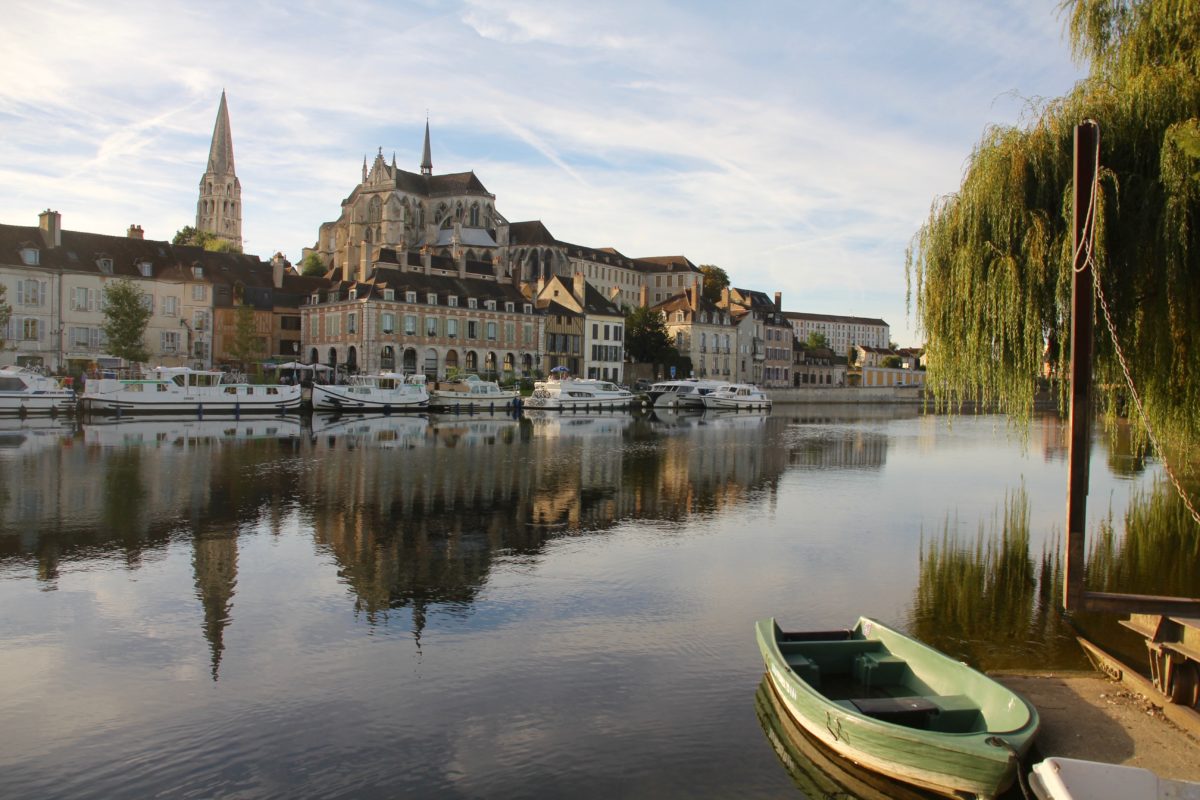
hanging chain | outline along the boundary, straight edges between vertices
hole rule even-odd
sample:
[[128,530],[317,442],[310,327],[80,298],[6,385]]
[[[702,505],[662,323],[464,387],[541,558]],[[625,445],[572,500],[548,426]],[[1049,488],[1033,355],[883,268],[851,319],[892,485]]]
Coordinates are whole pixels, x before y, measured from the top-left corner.
[[[1167,458],[1159,443],[1157,436],[1144,409],[1140,396],[1134,384],[1128,364],[1119,342],[1116,329],[1100,282],[1099,273],[1094,262],[1093,243],[1093,234],[1100,175],[1099,148],[1096,148],[1096,160],[1090,201],[1085,220],[1085,231],[1079,246],[1086,251],[1086,259],[1083,265],[1075,270],[1079,272],[1090,266],[1094,287],[1112,343],[1114,350],[1139,416],[1155,453],[1157,453],[1166,474],[1193,520],[1200,526],[1200,515]],[[1076,248],[1074,262],[1078,260],[1079,250]]]

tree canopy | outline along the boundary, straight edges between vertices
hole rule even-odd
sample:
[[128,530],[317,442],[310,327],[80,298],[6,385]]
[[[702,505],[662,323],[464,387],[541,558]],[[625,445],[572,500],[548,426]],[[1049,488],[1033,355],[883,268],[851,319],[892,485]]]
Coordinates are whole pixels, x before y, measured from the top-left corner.
[[[1089,63],[1089,75],[1064,97],[1030,104],[1027,121],[1019,127],[991,127],[973,150],[959,192],[935,201],[927,221],[913,239],[907,261],[910,306],[914,301],[929,355],[930,381],[945,406],[973,396],[1019,416],[1029,415],[1044,352],[1048,352],[1059,375],[1067,374],[1072,266],[1072,175],[1074,126],[1090,118],[1101,127],[1094,268],[1134,385],[1160,435],[1178,444],[1195,444],[1200,427],[1200,255],[1200,11],[1195,0],[1067,0],[1063,5],[1073,54]],[[1104,316],[1099,316],[1095,344],[1095,379],[1110,410],[1123,407],[1130,397]]]
[[145,301],[146,296],[134,282],[128,279],[120,279],[107,282],[104,287],[104,321],[102,327],[107,340],[107,350],[114,356],[130,362],[142,363],[148,360],[149,354],[144,342],[144,334],[152,314],[152,309]]
[[667,332],[664,319],[661,313],[652,310],[648,307],[638,307],[627,310],[625,322],[625,352],[637,363],[660,363],[673,353],[673,346]]
[[234,313],[235,323],[233,335],[230,341],[228,349],[230,357],[244,369],[253,360],[264,355],[261,351],[260,342],[256,332],[253,307],[243,302],[236,309]]
[[702,294],[705,299],[714,304],[721,300],[722,290],[730,285],[730,278],[724,269],[715,265],[701,265],[699,269],[703,275],[703,285]]
[[829,347],[829,343],[827,337],[822,333],[818,331],[811,331],[808,336],[804,344],[806,348],[811,349],[825,348]]
[[241,253],[242,249],[230,241],[221,238],[209,232],[200,230],[192,226],[185,226],[176,233],[172,241],[172,245],[187,245],[200,247],[210,252],[229,253]]
[[323,261],[316,253],[310,252],[299,263],[300,274],[307,276],[319,276],[324,275],[327,269]]
[[9,322],[11,318],[12,307],[6,300],[7,287],[0,283],[0,349],[3,349],[7,345],[6,336]]

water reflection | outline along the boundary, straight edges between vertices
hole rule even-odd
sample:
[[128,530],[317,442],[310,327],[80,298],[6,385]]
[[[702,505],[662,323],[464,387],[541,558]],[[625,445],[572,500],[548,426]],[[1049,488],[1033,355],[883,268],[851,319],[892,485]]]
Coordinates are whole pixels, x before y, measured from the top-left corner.
[[928,800],[937,796],[860,768],[850,761],[830,752],[795,723],[774,692],[765,676],[758,686],[755,696],[755,705],[759,723],[772,748],[799,790],[811,800]]

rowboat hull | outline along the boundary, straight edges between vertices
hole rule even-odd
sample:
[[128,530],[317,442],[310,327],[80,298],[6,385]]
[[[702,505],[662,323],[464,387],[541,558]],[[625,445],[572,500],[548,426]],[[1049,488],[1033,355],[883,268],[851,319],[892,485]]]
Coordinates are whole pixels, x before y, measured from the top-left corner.
[[1039,724],[1036,710],[1016,694],[965,665],[873,621],[861,618],[856,628],[835,639],[832,634],[784,634],[771,618],[755,623],[758,642],[771,686],[793,720],[827,748],[863,767],[923,789],[954,797],[994,798],[1014,781],[1021,757],[1030,746]]

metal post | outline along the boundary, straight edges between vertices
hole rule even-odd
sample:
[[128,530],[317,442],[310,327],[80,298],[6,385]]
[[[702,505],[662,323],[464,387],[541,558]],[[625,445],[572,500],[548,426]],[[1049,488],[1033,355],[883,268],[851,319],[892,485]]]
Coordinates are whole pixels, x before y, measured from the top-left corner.
[[1089,478],[1092,364],[1094,323],[1094,289],[1090,253],[1095,225],[1090,215],[1094,200],[1093,194],[1099,146],[1099,127],[1094,121],[1086,121],[1075,127],[1073,185],[1073,253],[1070,391],[1070,436],[1068,462],[1067,535],[1064,580],[1064,608],[1069,611],[1082,609],[1084,596],[1086,506]]

